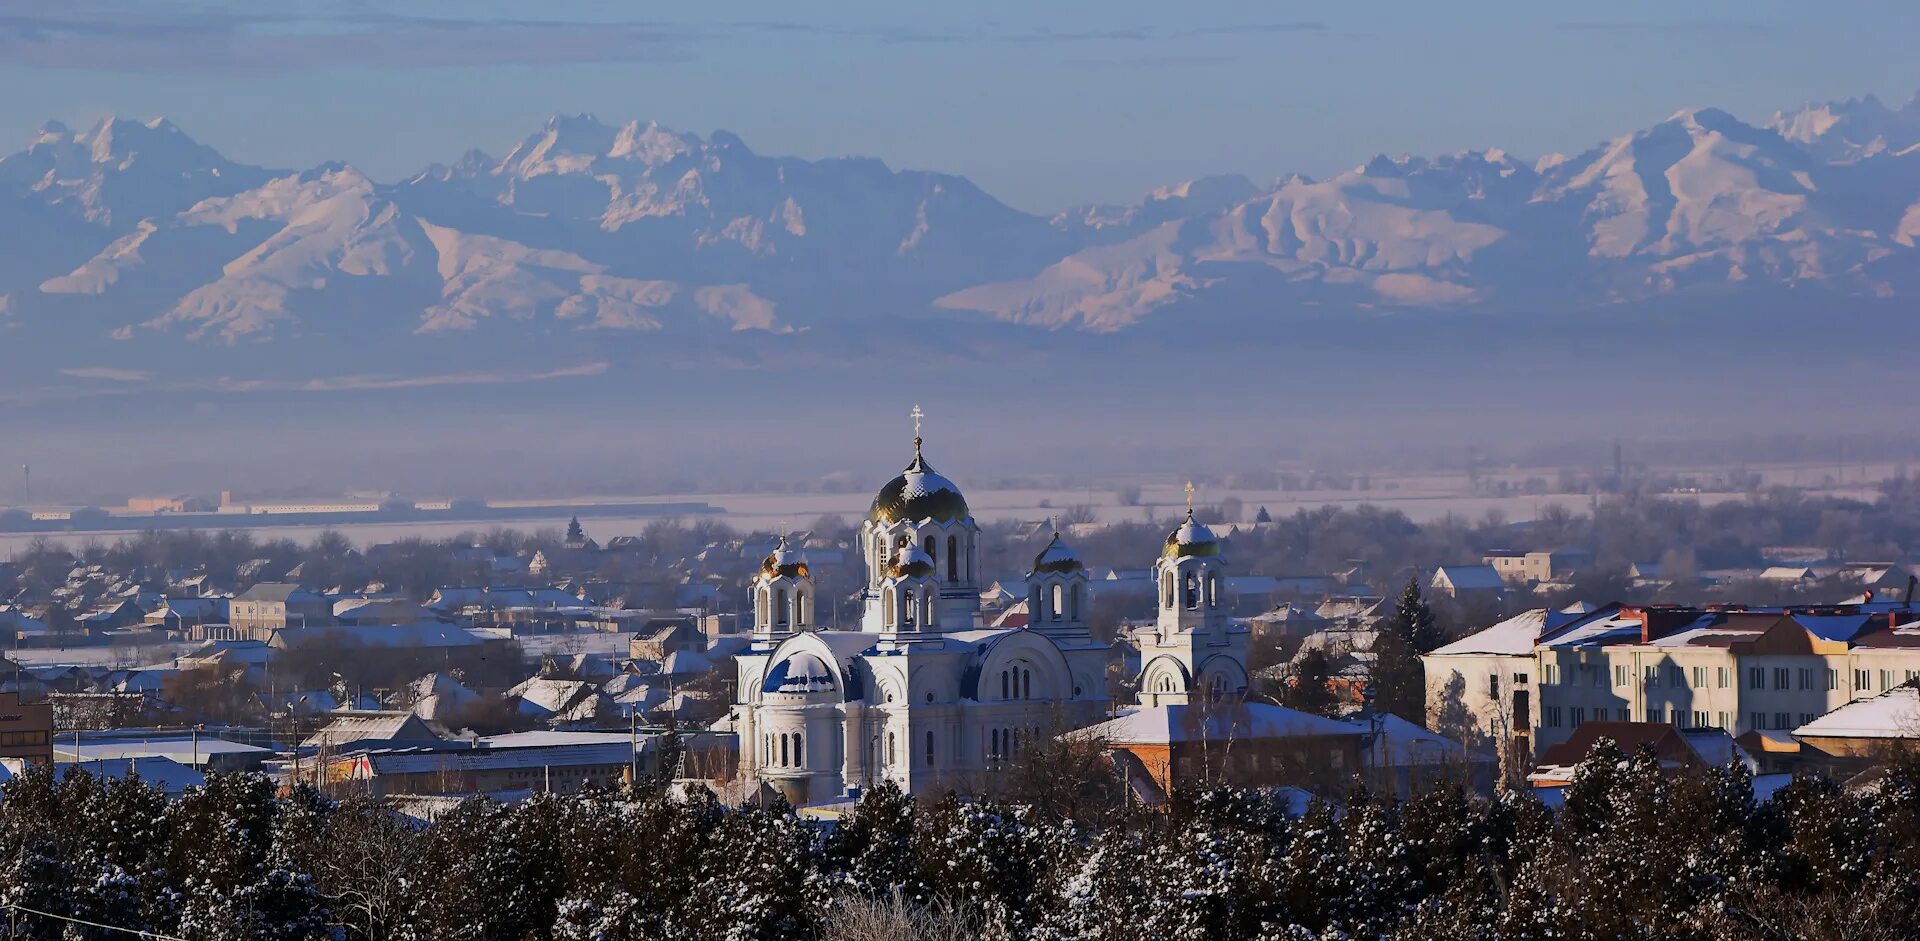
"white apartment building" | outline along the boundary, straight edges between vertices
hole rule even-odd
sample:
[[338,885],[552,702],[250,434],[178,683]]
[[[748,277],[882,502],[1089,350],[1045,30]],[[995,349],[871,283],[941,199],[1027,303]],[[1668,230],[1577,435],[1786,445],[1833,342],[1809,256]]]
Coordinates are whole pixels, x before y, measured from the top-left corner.
[[1567,738],[1582,723],[1594,720],[1666,722],[1682,728],[1721,728],[1737,737],[1752,732],[1778,737],[1856,699],[1874,696],[1920,675],[1920,615],[1902,603],[1876,602],[1816,608],[1710,608],[1606,606],[1584,614],[1532,611],[1488,628],[1425,656],[1430,718],[1437,722],[1448,709],[1459,712],[1448,689],[1464,692],[1461,704],[1483,732],[1515,749],[1540,751]]

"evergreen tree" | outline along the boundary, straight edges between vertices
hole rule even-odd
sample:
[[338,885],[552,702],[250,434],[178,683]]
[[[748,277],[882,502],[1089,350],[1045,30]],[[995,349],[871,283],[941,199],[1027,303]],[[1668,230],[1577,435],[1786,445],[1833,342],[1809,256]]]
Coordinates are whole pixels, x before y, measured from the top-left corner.
[[584,542],[585,536],[583,528],[576,514],[570,520],[565,535],[565,539],[568,544],[578,544]]
[[1442,641],[1435,619],[1422,594],[1418,579],[1412,578],[1397,601],[1393,615],[1381,622],[1373,646],[1374,709],[1419,723],[1426,722],[1426,690],[1424,668],[1419,656],[1438,647]]

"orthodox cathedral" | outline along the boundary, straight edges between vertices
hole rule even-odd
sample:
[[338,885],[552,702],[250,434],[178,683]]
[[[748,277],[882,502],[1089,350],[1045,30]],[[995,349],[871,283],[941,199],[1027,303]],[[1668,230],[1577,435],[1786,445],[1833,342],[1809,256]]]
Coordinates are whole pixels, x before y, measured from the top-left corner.
[[[903,471],[881,488],[858,532],[866,572],[859,629],[823,629],[816,624],[816,592],[804,553],[782,539],[754,576],[752,644],[739,655],[736,720],[743,778],[770,786],[796,806],[840,799],[852,788],[890,779],[909,792],[977,791],[1034,736],[1055,734],[1099,722],[1111,714],[1106,671],[1119,652],[1089,635],[1086,620],[1092,593],[1085,565],[1058,534],[1034,559],[1027,580],[1028,624],[1020,628],[988,628],[980,623],[979,529],[959,488],[923,457],[917,410],[913,458]],[[1187,519],[1168,536],[1156,565],[1158,621],[1137,633],[1143,668],[1137,678],[1142,706],[1174,705],[1245,692],[1246,629],[1232,622],[1221,603],[1224,561],[1212,531],[1192,518],[1190,486]]]

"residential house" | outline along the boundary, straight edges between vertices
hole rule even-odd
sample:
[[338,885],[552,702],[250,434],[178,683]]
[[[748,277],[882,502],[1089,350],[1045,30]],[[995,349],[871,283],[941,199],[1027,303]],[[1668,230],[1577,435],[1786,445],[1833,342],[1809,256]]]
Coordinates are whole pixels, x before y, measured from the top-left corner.
[[1592,554],[1586,550],[1573,547],[1565,547],[1554,550],[1522,552],[1509,550],[1490,552],[1482,559],[1485,564],[1492,567],[1505,583],[1525,585],[1564,580],[1576,570],[1592,565]]
[[1501,575],[1493,565],[1439,566],[1427,584],[1430,591],[1443,596],[1456,599],[1463,599],[1475,597],[1496,597],[1504,591],[1506,584]]
[[268,640],[275,632],[291,626],[306,627],[324,626],[331,623],[333,615],[332,604],[323,596],[297,584],[285,582],[261,582],[236,597],[229,603],[229,623],[241,639]]

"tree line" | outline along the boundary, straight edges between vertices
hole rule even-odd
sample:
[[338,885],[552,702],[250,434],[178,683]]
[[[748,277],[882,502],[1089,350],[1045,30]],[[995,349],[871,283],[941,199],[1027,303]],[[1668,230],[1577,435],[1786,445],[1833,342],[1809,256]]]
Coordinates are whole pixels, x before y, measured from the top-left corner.
[[1870,939],[1911,937],[1920,904],[1920,761],[1898,757],[1870,789],[1809,776],[1760,801],[1742,766],[1676,771],[1604,743],[1578,770],[1557,811],[1522,791],[1483,801],[1445,785],[1401,801],[1357,785],[1336,802],[1313,800],[1301,814],[1284,793],[1223,789],[1177,793],[1164,811],[1136,810],[1098,825],[1036,803],[916,801],[887,784],[872,789],[834,826],[808,822],[781,805],[726,810],[700,788],[681,795],[652,780],[632,793],[458,802],[427,825],[367,796],[332,800],[300,787],[280,794],[265,777],[216,774],[172,802],[138,780],[102,782],[77,769],[62,779],[32,768],[0,791],[0,904],[7,905],[14,938],[123,938],[89,923],[193,939],[891,939],[895,938],[1184,939]]

